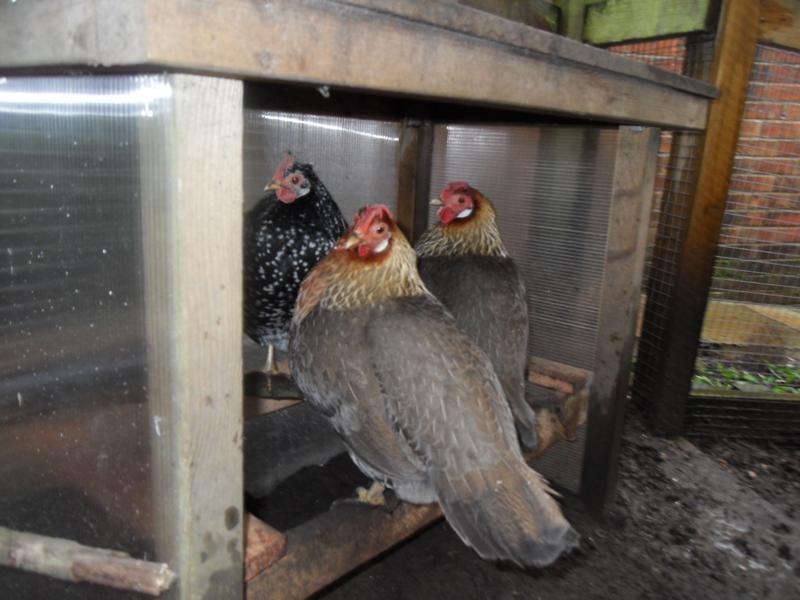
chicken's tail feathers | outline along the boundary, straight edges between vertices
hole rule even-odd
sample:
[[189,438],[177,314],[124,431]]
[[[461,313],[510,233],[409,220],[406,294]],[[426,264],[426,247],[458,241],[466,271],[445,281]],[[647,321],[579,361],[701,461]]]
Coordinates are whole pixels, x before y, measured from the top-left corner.
[[456,478],[450,477],[443,471],[436,479],[436,486],[441,506],[448,522],[466,544],[474,548],[482,558],[509,561],[523,567],[543,567],[552,563],[562,554],[578,545],[579,536],[563,516],[544,479],[521,461],[517,464],[502,464],[491,468],[474,470]]

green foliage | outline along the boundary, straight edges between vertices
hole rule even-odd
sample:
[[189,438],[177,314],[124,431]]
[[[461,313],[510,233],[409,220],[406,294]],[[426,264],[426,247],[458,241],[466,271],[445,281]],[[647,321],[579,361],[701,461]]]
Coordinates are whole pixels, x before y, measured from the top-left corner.
[[800,394],[800,370],[788,365],[766,365],[766,371],[748,371],[720,361],[708,362],[702,359],[698,359],[695,364],[695,373],[693,379],[693,387],[698,388],[728,390],[759,391],[788,394]]

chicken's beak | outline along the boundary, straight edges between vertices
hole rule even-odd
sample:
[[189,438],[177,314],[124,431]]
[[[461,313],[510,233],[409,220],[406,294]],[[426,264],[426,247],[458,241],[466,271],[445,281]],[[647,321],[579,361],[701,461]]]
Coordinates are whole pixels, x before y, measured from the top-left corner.
[[440,198],[432,198],[430,201],[430,205],[433,206],[442,206],[442,200],[441,202]]
[[264,191],[275,191],[280,190],[282,186],[280,182],[276,180],[272,180],[265,186]]
[[361,241],[360,237],[356,233],[351,233],[350,235],[341,245],[342,249],[348,250],[358,245]]

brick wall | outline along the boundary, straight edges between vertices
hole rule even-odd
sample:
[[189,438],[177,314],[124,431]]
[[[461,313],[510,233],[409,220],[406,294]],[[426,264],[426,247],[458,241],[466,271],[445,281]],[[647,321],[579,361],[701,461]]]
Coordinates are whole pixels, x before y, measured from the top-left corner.
[[[776,304],[800,304],[800,52],[760,45],[757,52],[743,118],[723,225],[711,294],[718,298]],[[669,159],[672,148],[672,133],[664,132],[660,146],[650,244],[653,240],[661,209],[679,212],[687,198],[680,198],[680,187],[693,176],[692,170],[670,169]],[[609,49],[634,59],[679,73],[683,73],[687,54],[686,39],[674,39],[615,46]],[[669,185],[670,189],[678,190],[664,207],[664,191]]]
[[749,87],[726,209],[713,286],[713,294],[722,298],[774,304],[800,304],[800,52],[759,45]]

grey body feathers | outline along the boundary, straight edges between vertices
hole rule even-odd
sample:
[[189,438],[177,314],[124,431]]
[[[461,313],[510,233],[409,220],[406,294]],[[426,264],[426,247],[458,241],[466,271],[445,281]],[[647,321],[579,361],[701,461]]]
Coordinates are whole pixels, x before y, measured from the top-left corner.
[[515,420],[520,441],[525,448],[535,448],[537,441],[534,412],[525,400],[525,379],[529,329],[525,287],[513,261],[507,257],[466,255],[454,257],[436,256],[419,258],[419,272],[428,289],[441,301],[454,317],[460,329],[469,335],[488,356],[494,366]]
[[418,503],[439,500],[446,517],[462,539],[485,558],[511,561],[524,566],[544,566],[577,543],[577,535],[562,515],[545,482],[525,464],[517,444],[512,415],[504,399],[502,387],[487,356],[457,326],[441,304],[429,295],[392,299],[355,310],[330,310],[317,307],[302,321],[291,326],[290,351],[292,374],[309,402],[329,418],[362,472],[394,488],[401,499]]

